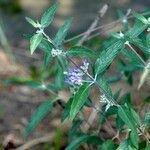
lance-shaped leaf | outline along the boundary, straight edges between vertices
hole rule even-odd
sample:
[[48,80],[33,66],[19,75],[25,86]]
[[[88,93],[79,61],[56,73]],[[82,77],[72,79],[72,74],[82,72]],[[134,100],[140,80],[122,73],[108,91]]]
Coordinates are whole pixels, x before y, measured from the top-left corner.
[[64,24],[60,27],[54,39],[54,42],[56,45],[57,46],[63,45],[62,44],[67,34],[68,30],[70,27],[72,20],[72,18],[70,18],[66,20]]
[[109,96],[110,97],[114,96],[112,94],[112,93],[111,89],[107,81],[104,76],[99,76],[98,78],[97,76],[97,81],[102,89],[102,91],[104,94]]
[[138,67],[144,67],[145,63],[144,65],[142,60],[141,62],[141,59],[131,50],[127,48],[128,49],[124,49],[123,48],[122,53],[131,63],[132,61],[132,65],[134,65]]
[[71,120],[75,119],[74,118],[80,110],[85,103],[87,99],[89,93],[90,85],[88,84],[84,84],[84,85],[80,87],[78,91],[74,96],[71,106],[69,119]]
[[80,147],[81,144],[84,143],[93,144],[97,145],[101,145],[102,143],[102,141],[99,137],[90,135],[83,135],[77,138],[78,139],[73,140],[73,142],[68,146],[67,147],[65,150],[75,150]]
[[71,47],[71,48],[67,50],[67,55],[70,57],[96,57],[96,53],[90,49],[86,48],[88,47],[75,46],[73,47]]
[[42,41],[43,37],[42,33],[39,33],[35,34],[35,35],[31,37],[30,42],[30,49],[32,55],[33,53],[36,49],[40,43]]
[[37,27],[37,23],[35,21],[28,17],[24,18],[28,21],[26,22],[29,22],[32,26],[36,28]]
[[144,122],[147,126],[150,126],[150,111],[148,111],[145,115]]
[[57,100],[59,99],[57,98],[56,98],[52,100],[48,100],[42,103],[33,114],[30,121],[29,122],[26,128],[25,129],[25,136],[28,136],[37,126],[47,114],[51,111],[53,107],[53,103]]
[[136,20],[135,24],[134,24],[133,28],[131,28],[128,32],[127,31],[125,35],[128,37],[130,37],[132,39],[138,37],[148,26],[149,25],[145,24],[139,20]]
[[108,47],[102,51],[99,57],[96,61],[95,66],[95,74],[99,74],[103,72],[103,70],[104,72],[106,68],[111,64],[113,60],[121,50],[124,46],[124,42],[122,40],[118,40],[116,41]]
[[41,21],[41,26],[44,28],[48,26],[49,26],[49,24],[53,21],[54,17],[55,14],[58,7],[58,3],[55,4],[46,11],[44,13],[42,16]]
[[142,15],[136,12],[132,12],[133,16],[137,18],[139,20],[145,24],[149,24],[148,20]]
[[122,120],[123,121],[126,123],[131,130],[130,137],[133,145],[137,148],[138,146],[138,140],[139,140],[137,132],[135,123],[134,122],[134,118],[133,118],[131,113],[129,111],[125,106],[119,106],[118,110],[118,114],[119,116]]
[[140,51],[141,50],[146,54],[150,55],[150,50],[147,45],[146,41],[142,40],[138,38],[133,38],[131,39],[132,38],[128,39],[130,43],[131,43],[138,47],[139,49],[140,47]]

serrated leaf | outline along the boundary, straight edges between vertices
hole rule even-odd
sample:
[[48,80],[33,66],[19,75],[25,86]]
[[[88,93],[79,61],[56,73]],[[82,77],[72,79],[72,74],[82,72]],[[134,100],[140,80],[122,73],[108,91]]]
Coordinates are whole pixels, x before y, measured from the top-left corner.
[[141,49],[139,50],[141,50],[146,54],[150,55],[150,50],[147,46],[146,42],[141,40],[142,39],[136,38],[131,38],[133,39],[129,39],[129,43],[130,42],[139,48]]
[[123,48],[124,44],[125,43],[121,40],[117,40],[116,42],[112,44],[108,47],[102,51],[99,57],[96,61],[95,66],[95,74],[99,74],[103,72],[103,70],[104,72],[106,68],[111,64],[113,60],[121,50]]
[[128,125],[131,130],[130,137],[133,145],[137,148],[138,146],[138,136],[135,123],[134,123],[133,119],[130,114],[129,112],[125,106],[120,107],[122,106],[120,106],[118,109],[118,114],[119,116],[122,120],[123,121]]
[[66,54],[70,57],[80,57],[78,56],[83,57],[96,57],[96,53],[90,49],[89,49],[85,47],[77,46],[73,46],[75,47],[70,47],[72,48],[68,49]]
[[64,150],[75,150],[80,147],[81,144],[84,143],[93,144],[97,145],[101,145],[102,143],[102,142],[99,137],[95,136],[85,135],[83,135],[81,136],[76,139],[70,144],[68,145],[70,146],[66,146],[68,147]]
[[129,38],[133,39],[139,36],[148,26],[149,25],[145,24],[142,22],[138,20],[137,19],[133,27],[134,28],[131,28],[128,32],[127,31],[125,35],[128,37],[131,37]]
[[25,18],[27,21],[28,22],[34,27],[36,28],[37,27],[37,23],[35,21],[28,17],[25,17]]
[[150,126],[150,111],[148,111],[145,115],[144,122],[147,126]]
[[65,38],[67,34],[69,28],[70,28],[72,20],[72,18],[68,18],[65,22],[59,29],[54,39],[54,44],[55,42],[56,46],[61,46],[62,45]]
[[132,12],[133,16],[145,24],[149,24],[148,20],[142,15],[138,13],[134,12]]
[[51,21],[52,22],[54,18],[54,16],[58,7],[58,3],[55,4],[47,10],[45,11],[41,18],[41,26],[44,28],[50,25]]
[[38,33],[33,36],[32,37],[30,40],[30,47],[31,55],[32,55],[40,43],[42,41],[43,37],[42,33]]
[[121,52],[132,64],[133,65],[141,68],[142,66],[142,69],[145,65],[145,63],[144,65],[142,60],[141,62],[141,60],[132,50],[128,49],[123,49]]
[[105,95],[109,95],[109,97],[112,97],[112,91],[107,81],[104,76],[99,76],[101,77],[97,77],[97,81],[102,89],[103,90],[102,93],[103,91]]
[[59,99],[56,98],[50,101],[50,100],[47,101],[42,103],[36,110],[33,114],[26,128],[25,129],[25,136],[28,136],[37,126],[46,115],[51,111],[53,107],[53,103],[57,100]]
[[74,96],[73,101],[71,105],[70,113],[69,118],[71,120],[75,119],[74,118],[80,110],[85,103],[87,99],[90,87],[90,85],[88,84],[84,84],[86,85],[81,86],[77,92]]

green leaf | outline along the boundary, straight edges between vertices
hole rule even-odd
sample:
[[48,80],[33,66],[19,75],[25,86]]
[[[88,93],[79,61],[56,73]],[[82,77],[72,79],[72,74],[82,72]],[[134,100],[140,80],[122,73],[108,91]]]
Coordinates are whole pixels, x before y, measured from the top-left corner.
[[43,64],[45,68],[47,68],[52,59],[52,56],[50,52],[49,53],[45,52],[44,57],[44,63]]
[[45,52],[50,53],[51,51],[54,47],[52,44],[45,39],[43,38],[40,44],[39,43],[39,48],[43,50]]
[[59,65],[58,64],[57,73],[55,79],[55,83],[57,88],[60,89],[62,89],[64,86],[64,75],[63,68]]
[[148,111],[145,115],[144,122],[147,126],[150,126],[150,111]]
[[112,92],[110,87],[107,81],[104,76],[99,76],[98,78],[97,76],[97,81],[102,89],[103,90],[102,93],[103,91],[105,95],[109,95],[109,97],[112,97]]
[[142,62],[140,58],[139,60],[139,58],[132,50],[128,49],[124,49],[123,48],[122,53],[131,63],[132,61],[132,65],[134,65],[138,67],[144,67],[143,60]]
[[108,140],[102,144],[102,148],[100,149],[105,150],[114,150],[115,148],[115,146],[112,140]]
[[134,28],[131,28],[128,32],[127,31],[125,35],[131,39],[133,39],[139,36],[148,26],[147,24],[142,24],[144,23],[138,20],[137,19],[133,27]]
[[132,12],[133,16],[145,24],[149,24],[148,20],[142,15],[138,13],[134,12]]
[[75,46],[73,48],[72,46],[69,50],[68,48],[67,55],[70,57],[80,57],[78,56],[83,57],[96,57],[96,53],[90,49],[86,48],[88,47]]
[[36,28],[37,27],[37,23],[35,21],[28,17],[24,18],[28,21],[26,22],[29,22],[32,26]]
[[150,52],[150,34],[147,34],[146,39],[146,43],[149,50]]
[[62,145],[63,139],[63,129],[59,128],[58,128],[55,135],[54,139],[53,143],[54,141],[54,144],[55,150],[60,150]]
[[139,115],[136,111],[131,108],[130,107],[131,113],[137,125],[141,126],[142,124],[142,123],[141,119]]
[[70,142],[72,140],[76,133],[77,133],[78,129],[82,123],[82,120],[75,120],[77,121],[73,122],[73,125],[69,132],[68,137]]
[[106,48],[108,49],[104,49],[97,60],[96,59],[95,68],[95,74],[99,74],[103,72],[103,70],[104,72],[106,68],[111,64],[113,60],[116,56],[121,50],[124,46],[124,42],[120,40],[117,40],[116,42],[110,45],[108,45],[110,46]]
[[72,20],[72,18],[68,18],[65,22],[59,29],[54,39],[54,43],[55,43],[57,47],[62,45],[63,42],[67,34],[68,30],[70,27]]
[[40,43],[42,41],[43,37],[42,33],[38,33],[33,36],[32,37],[30,40],[30,49],[32,55],[33,53]]
[[128,146],[129,148],[129,144],[128,140],[124,140],[126,141],[122,141],[118,147],[117,150],[129,150]]
[[36,81],[29,78],[17,77],[19,76],[15,77],[12,77],[4,82],[7,84],[11,84],[20,85],[25,85],[37,90],[45,90],[46,87],[41,83]]
[[83,135],[81,136],[76,139],[68,146],[67,147],[65,150],[75,150],[80,147],[81,144],[84,143],[93,144],[97,145],[101,145],[102,143],[102,141],[98,138],[100,137],[89,135]]
[[58,7],[58,3],[55,4],[46,11],[44,13],[42,16],[41,21],[41,26],[44,28],[50,25],[51,21],[52,22],[54,18],[54,16]]
[[66,104],[65,103],[65,107],[61,118],[61,122],[62,122],[68,117],[70,112],[71,106],[73,99],[74,98],[70,98]]
[[150,49],[148,47],[146,42],[145,41],[138,38],[131,38],[133,39],[129,39],[129,43],[130,42],[139,48],[141,49],[139,50],[141,50],[146,54],[150,55]]
[[131,144],[129,140],[123,140],[125,141],[121,142],[119,146],[116,150],[138,150],[130,145]]
[[135,123],[134,122],[132,117],[131,116],[131,115],[125,106],[120,106],[118,109],[118,114],[121,119],[128,125],[131,130],[131,132],[130,137],[133,145],[137,148],[138,148],[138,139],[139,141],[138,136]]
[[88,84],[84,84],[86,85],[81,86],[77,92],[74,96],[73,101],[71,105],[71,107],[69,119],[71,120],[75,119],[74,118],[80,110],[85,103],[87,99],[90,87],[90,85]]
[[149,143],[145,149],[146,150],[150,150],[150,145]]
[[33,114],[26,128],[25,129],[25,136],[28,136],[37,126],[46,115],[51,111],[53,107],[53,103],[57,100],[59,99],[57,98],[54,99],[50,101],[51,100],[49,100],[45,102],[42,103],[36,110]]

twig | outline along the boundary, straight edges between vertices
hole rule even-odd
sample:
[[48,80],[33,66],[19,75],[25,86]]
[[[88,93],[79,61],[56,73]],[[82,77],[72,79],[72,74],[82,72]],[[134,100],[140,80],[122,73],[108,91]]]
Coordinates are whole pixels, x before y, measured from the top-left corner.
[[30,149],[30,148],[42,143],[44,143],[52,141],[54,139],[55,133],[53,132],[51,133],[49,134],[51,135],[47,135],[43,137],[32,140],[28,142],[16,149],[17,150],[26,150]]
[[139,84],[138,87],[138,91],[144,83],[149,74],[150,70],[150,59],[149,59],[145,68],[144,69],[144,70],[140,78]]
[[144,65],[145,67],[146,65],[146,63],[143,59],[134,49],[128,41],[125,43],[133,52],[134,52]]
[[[111,22],[107,24],[101,25],[97,27],[90,31],[92,32],[105,28],[109,27],[110,26],[114,26],[122,21],[123,18],[119,18],[121,19],[117,19],[116,21]],[[77,35],[72,37],[73,38],[70,38],[66,40],[65,39],[65,43],[67,43],[74,40],[79,38],[85,35],[87,33],[85,32],[82,33]],[[144,12],[146,13],[142,13],[140,14],[145,16],[150,14],[150,12]],[[133,16],[131,16],[131,15],[127,17],[127,19],[131,19],[135,17]]]
[[100,9],[98,12],[98,15],[97,16],[93,22],[85,33],[84,35],[78,43],[77,45],[82,45],[84,42],[89,36],[93,30],[97,25],[101,17],[102,18],[104,16],[108,8],[108,5],[106,4],[101,8]]

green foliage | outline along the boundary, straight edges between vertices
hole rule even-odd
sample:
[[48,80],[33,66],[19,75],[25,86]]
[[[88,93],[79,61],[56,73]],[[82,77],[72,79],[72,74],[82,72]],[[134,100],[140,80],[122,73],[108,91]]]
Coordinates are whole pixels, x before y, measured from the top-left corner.
[[79,146],[83,143],[87,143],[92,144],[101,145],[102,141],[96,136],[88,135],[83,135],[79,137],[70,144],[65,150],[77,150],[75,149],[79,148]]
[[74,46],[76,47],[72,47],[67,50],[67,56],[70,57],[80,57],[78,56],[83,57],[96,57],[96,53],[94,53],[91,49],[81,46],[83,47],[79,46]]
[[70,28],[72,20],[72,18],[68,18],[65,22],[59,29],[54,39],[54,44],[55,42],[56,47],[58,47],[62,45],[65,38],[67,34],[69,28]]
[[73,100],[71,104],[71,106],[69,118],[71,120],[75,119],[74,118],[85,103],[87,99],[90,88],[90,85],[88,84],[84,84],[86,85],[81,86],[78,91],[74,96]]
[[118,110],[118,114],[119,116],[122,120],[123,121],[128,125],[131,130],[131,132],[130,136],[132,144],[137,148],[138,148],[138,135],[136,130],[136,126],[134,122],[134,120],[131,115],[131,114],[128,109],[127,106],[121,106],[123,107],[119,107]]
[[57,99],[58,101],[58,98],[56,98],[52,100],[47,100],[47,101],[42,103],[36,110],[32,116],[26,128],[25,129],[25,136],[28,136],[35,128],[47,114],[52,110],[53,104]]
[[101,53],[99,57],[96,61],[95,66],[95,73],[98,74],[99,74],[106,70],[107,67],[111,64],[113,60],[119,52],[120,52],[124,45],[124,42],[121,40],[117,40],[112,44],[111,44],[106,48],[108,49],[104,49]]
[[33,36],[32,37],[30,41],[30,48],[31,54],[33,54],[35,50],[38,46],[42,40],[43,36],[42,33],[38,33]]
[[44,13],[41,18],[41,21],[40,21],[42,28],[48,27],[53,20],[54,18],[55,13],[58,7],[58,3],[55,4],[46,11]]
[[[150,124],[150,115],[149,110],[145,115],[145,119],[143,120],[137,110],[134,109],[134,105],[132,102],[132,98],[130,93],[121,97],[121,88],[124,94],[124,91],[122,87],[116,91],[112,92],[110,84],[115,83],[121,80],[126,80],[131,85],[133,84],[134,72],[143,69],[149,69],[146,65],[145,61],[147,60],[150,54],[150,38],[149,33],[145,33],[149,28],[149,17],[148,19],[144,16],[133,11],[133,16],[136,18],[133,26],[130,26],[126,17],[123,12],[119,11],[119,16],[124,28],[118,33],[111,33],[109,38],[105,41],[97,39],[101,41],[94,40],[92,43],[87,42],[88,47],[82,46],[77,46],[67,47],[63,44],[72,22],[72,18],[67,19],[59,29],[54,38],[49,37],[45,32],[44,28],[48,27],[53,20],[59,4],[55,4],[42,15],[41,20],[36,22],[27,17],[26,19],[31,25],[37,29],[36,33],[31,37],[30,35],[30,47],[31,55],[38,48],[42,50],[44,54],[43,70],[48,72],[47,75],[39,75],[35,70],[31,78],[26,80],[22,79],[9,80],[8,83],[14,83],[23,85],[27,85],[35,89],[47,91],[52,98],[52,94],[61,99],[59,94],[61,90],[70,90],[71,95],[66,103],[66,101],[62,104],[63,110],[61,117],[61,121],[68,120],[73,124],[68,134],[69,144],[66,148],[66,150],[73,150],[79,148],[83,143],[90,144],[96,149],[108,150],[130,150],[147,149],[149,148],[148,144],[149,141],[145,134]],[[53,103],[59,99],[57,97],[51,101],[46,101],[39,106],[33,115],[25,131],[27,137],[33,130],[41,121],[53,108]],[[119,132],[118,141],[116,145],[113,137],[107,138],[100,134],[104,126],[109,123],[109,118],[113,119],[117,132]],[[97,125],[97,130],[91,128],[90,134],[86,134],[81,130],[86,130],[85,125],[86,127],[87,115],[85,118],[86,108],[92,110],[91,115],[95,114],[99,112],[100,119],[96,121],[95,126]],[[57,131],[54,141],[55,149],[60,149],[63,136],[62,129]],[[81,66],[71,58],[79,58],[84,60]],[[97,96],[94,92],[96,88],[99,96],[95,98],[100,101],[95,103],[94,96]],[[142,106],[149,103],[149,99],[144,99]],[[91,50],[94,47],[98,48],[101,43],[103,46],[97,50]],[[112,75],[112,71],[112,70],[117,69],[116,75]],[[53,76],[48,76],[50,71]],[[104,108],[100,103],[104,102]],[[37,75],[41,76],[38,78],[34,77]],[[136,52],[137,49],[142,51],[140,52]],[[114,69],[111,70],[111,63],[112,65]],[[111,73],[106,73],[110,69]],[[45,84],[41,83],[45,79]],[[101,137],[105,140],[101,141],[100,137]],[[92,118],[90,115],[89,120]],[[139,137],[139,131],[141,135]],[[146,144],[141,144],[143,142]]]

